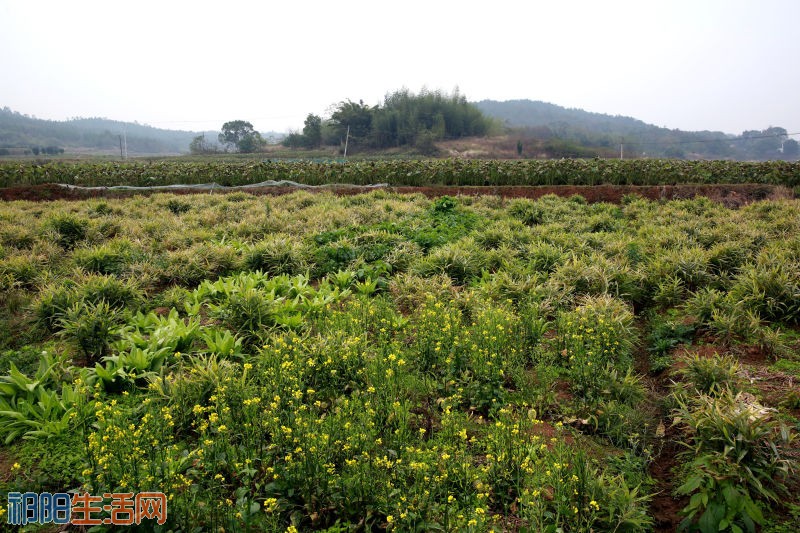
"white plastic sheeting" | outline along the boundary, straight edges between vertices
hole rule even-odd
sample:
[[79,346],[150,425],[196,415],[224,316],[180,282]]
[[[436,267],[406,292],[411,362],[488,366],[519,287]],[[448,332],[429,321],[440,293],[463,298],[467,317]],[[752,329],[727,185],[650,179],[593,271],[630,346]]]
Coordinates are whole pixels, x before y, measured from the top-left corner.
[[152,186],[131,186],[127,185],[111,186],[95,186],[91,187],[66,184],[58,184],[59,186],[74,190],[138,190],[142,191],[155,190],[185,189],[208,190],[242,190],[258,188],[277,187],[291,187],[307,189],[320,189],[341,187],[354,188],[362,188],[366,190],[388,187],[389,183],[384,183],[365,185],[335,184],[313,185],[309,185],[286,180],[274,181],[276,180],[268,180],[263,182],[232,186],[225,186],[215,183],[193,184],[176,184]]

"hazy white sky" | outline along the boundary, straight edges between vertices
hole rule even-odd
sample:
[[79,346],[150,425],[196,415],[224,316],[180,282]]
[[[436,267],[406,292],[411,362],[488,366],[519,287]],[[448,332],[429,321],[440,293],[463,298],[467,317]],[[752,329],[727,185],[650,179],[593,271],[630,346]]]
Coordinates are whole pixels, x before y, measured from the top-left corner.
[[626,115],[669,128],[721,130],[730,133],[779,125],[800,133],[800,0],[467,1],[316,1],[288,0],[281,2],[143,0],[131,1],[0,0],[0,105],[45,119],[98,116],[184,130],[218,129],[226,120],[249,119],[260,131],[299,128],[308,112],[324,115],[330,105],[347,98],[377,105],[386,93],[402,87],[452,90],[456,85],[468,99],[532,99],[604,113]]

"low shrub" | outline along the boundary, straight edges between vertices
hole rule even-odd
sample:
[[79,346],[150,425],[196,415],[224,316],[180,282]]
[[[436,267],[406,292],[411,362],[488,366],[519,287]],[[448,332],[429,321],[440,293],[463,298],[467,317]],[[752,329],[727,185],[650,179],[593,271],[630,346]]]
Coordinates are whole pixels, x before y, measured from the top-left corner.
[[306,259],[306,252],[300,243],[286,235],[273,235],[253,245],[245,254],[244,264],[249,270],[260,270],[271,275],[287,274],[292,275],[300,274],[306,271],[309,265]]
[[89,275],[82,279],[79,285],[75,289],[80,298],[89,303],[98,304],[103,301],[113,308],[135,307],[141,302],[143,295],[136,283],[132,280],[127,280],[108,275]]
[[79,302],[74,304],[65,311],[64,315],[60,320],[61,335],[65,338],[74,343],[89,364],[99,361],[108,355],[110,344],[120,336],[117,331],[123,320],[118,311],[102,299],[99,303],[87,302]]
[[671,352],[679,345],[690,343],[693,338],[695,331],[695,326],[692,324],[685,324],[668,320],[657,320],[652,325],[649,333],[647,337],[647,349],[650,355],[650,370],[657,373],[666,369],[671,366],[672,362]]
[[454,243],[447,244],[435,249],[426,257],[420,260],[411,267],[413,273],[423,277],[430,277],[439,274],[446,274],[457,285],[463,285],[478,277],[486,266],[486,253],[479,249],[471,239],[465,239]]
[[737,360],[729,354],[721,355],[715,354],[709,358],[696,354],[686,356],[680,361],[681,365],[676,373],[698,393],[714,396],[729,390],[737,390],[740,379],[738,375],[739,365]]
[[790,261],[786,258],[777,258],[763,259],[756,264],[745,266],[736,277],[730,289],[730,298],[747,310],[753,311],[766,320],[783,321],[790,323],[797,323],[800,319],[800,263]]
[[77,289],[75,284],[72,280],[64,282],[56,282],[49,284],[42,288],[37,299],[32,303],[33,311],[34,321],[38,328],[47,332],[52,332],[57,330],[60,325],[60,321],[65,315],[66,311],[76,303],[82,301],[82,296]]
[[78,266],[89,272],[101,274],[109,274],[118,275],[123,273],[127,264],[132,258],[131,244],[126,241],[119,242],[109,243],[94,247],[77,249],[73,254],[73,259]]
[[723,388],[716,395],[700,394],[678,400],[679,407],[674,411],[674,423],[685,432],[688,450],[681,455],[686,461],[686,480],[677,490],[677,494],[691,496],[690,503],[683,511],[686,516],[680,527],[684,530],[696,523],[701,531],[721,531],[729,528],[734,531],[755,531],[755,525],[764,521],[760,505],[755,501],[774,502],[785,493],[788,475],[796,466],[788,449],[795,436],[773,416],[773,410],[763,407],[748,395]]
[[572,387],[574,391],[584,397],[597,397],[602,391],[605,384],[605,376],[604,369],[618,368],[627,369],[631,362],[631,352],[635,336],[632,313],[625,303],[607,295],[593,297],[584,297],[574,311],[561,313],[558,317],[556,325],[558,333],[558,347]]
[[89,225],[89,221],[70,214],[63,213],[59,213],[50,218],[43,224],[46,231],[51,231],[54,235],[54,240],[63,248],[68,250],[73,248],[81,241],[87,237]]

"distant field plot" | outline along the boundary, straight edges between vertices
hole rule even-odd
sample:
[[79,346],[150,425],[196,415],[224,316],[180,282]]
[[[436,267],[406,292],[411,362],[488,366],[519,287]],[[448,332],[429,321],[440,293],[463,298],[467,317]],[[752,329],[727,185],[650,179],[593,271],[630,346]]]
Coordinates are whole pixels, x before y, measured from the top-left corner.
[[[538,199],[407,194],[380,190],[344,196],[303,190],[271,197],[239,192],[0,203],[0,492],[164,492],[170,530],[303,531],[673,531],[680,523],[710,531],[791,531],[800,513],[797,461],[800,454],[800,199],[764,200],[732,208],[706,198],[652,201],[630,193],[613,203],[547,195]],[[250,182],[276,178],[311,183],[475,184],[524,183],[648,183],[720,181],[796,184],[796,165],[661,162],[443,162],[334,164],[265,163],[248,165],[176,164],[1,166],[4,185],[56,182],[90,185]]]

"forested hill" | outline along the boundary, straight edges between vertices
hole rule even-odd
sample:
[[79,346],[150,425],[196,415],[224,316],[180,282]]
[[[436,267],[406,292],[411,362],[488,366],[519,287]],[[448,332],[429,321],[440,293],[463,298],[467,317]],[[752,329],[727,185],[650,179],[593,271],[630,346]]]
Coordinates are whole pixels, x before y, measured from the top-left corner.
[[[0,112],[0,153],[8,153],[17,154],[26,151],[40,151],[100,153],[119,153],[120,136],[125,135],[129,155],[158,154],[175,154],[188,152],[189,144],[198,133],[185,131],[166,130],[136,123],[123,122],[100,118],[79,118],[62,121],[42,120],[15,112],[5,106]],[[215,140],[217,132],[207,132]]]
[[474,104],[487,115],[500,119],[512,127],[531,127],[548,126],[560,123],[566,125],[586,127],[600,132],[615,133],[623,132],[632,133],[641,133],[649,131],[662,129],[633,118],[585,111],[581,109],[567,108],[546,102],[529,100],[525,99],[504,101],[484,100]]
[[736,136],[717,131],[690,132],[659,127],[634,118],[589,112],[579,109],[570,109],[542,101],[520,100],[503,101],[483,100],[474,104],[486,115],[504,122],[506,126],[520,130],[520,134],[540,139],[558,139],[571,142],[584,147],[618,147],[622,142],[630,156],[661,156],[687,158],[723,158],[747,160],[796,159],[799,153],[797,142],[786,137],[786,129],[778,127],[748,131]]

